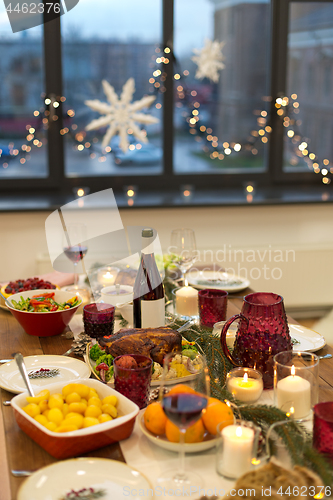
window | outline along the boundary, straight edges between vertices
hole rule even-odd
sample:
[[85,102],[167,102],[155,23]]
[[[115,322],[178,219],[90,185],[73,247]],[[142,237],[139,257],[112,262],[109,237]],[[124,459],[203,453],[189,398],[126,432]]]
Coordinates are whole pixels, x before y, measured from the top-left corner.
[[[0,5],[0,175],[2,191],[28,190],[37,192],[69,194],[79,187],[86,187],[92,192],[111,186],[117,193],[133,185],[140,191],[186,191],[186,186],[204,190],[242,187],[247,183],[270,187],[286,184],[328,184],[333,170],[332,117],[333,1],[251,0],[129,0],[100,0],[97,10],[93,0],[80,0],[75,8],[43,26],[13,34],[6,18],[5,7]],[[101,126],[90,130],[88,125],[109,112],[105,106],[110,88],[110,84],[121,101],[137,102],[145,96],[152,97],[149,107],[138,111],[142,118],[124,126],[122,140],[117,134],[102,144],[112,122],[105,119]],[[201,76],[194,56],[214,42],[222,57],[217,79]],[[105,104],[92,106],[91,102],[97,100]],[[128,148],[121,147],[128,140]]]

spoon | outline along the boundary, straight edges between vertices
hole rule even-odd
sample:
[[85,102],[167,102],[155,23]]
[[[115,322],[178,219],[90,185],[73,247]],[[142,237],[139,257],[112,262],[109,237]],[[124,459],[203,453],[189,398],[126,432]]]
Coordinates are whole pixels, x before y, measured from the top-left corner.
[[19,369],[21,375],[24,381],[30,396],[35,397],[35,395],[29,380],[28,375],[24,361],[23,357],[21,353],[16,353],[14,358],[16,362]]
[[12,307],[12,305],[4,295],[0,292],[0,295],[4,300],[7,306],[8,307]]

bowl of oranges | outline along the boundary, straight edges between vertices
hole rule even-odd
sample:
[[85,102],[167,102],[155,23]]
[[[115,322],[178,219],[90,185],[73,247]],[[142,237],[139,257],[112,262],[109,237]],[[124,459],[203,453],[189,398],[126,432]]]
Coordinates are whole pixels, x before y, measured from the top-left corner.
[[[217,441],[217,426],[223,422],[226,426],[234,423],[234,416],[231,408],[225,403],[215,398],[208,398],[208,404],[201,417],[196,423],[187,428],[185,435],[185,442],[184,447],[186,453],[194,453],[207,450],[215,446]],[[146,437],[152,442],[160,447],[170,451],[179,452],[180,446],[180,432],[178,427],[166,417],[160,402],[152,402],[146,409],[141,417],[139,422],[141,430]],[[169,391],[168,395],[174,394],[188,390],[188,387],[181,384],[178,384]]]
[[137,405],[107,385],[92,379],[83,379],[78,383],[68,383],[60,382],[45,388],[33,397],[29,396],[27,392],[15,396],[11,401],[17,423],[21,429],[50,454],[57,459],[63,459],[77,456],[127,438],[131,435],[139,409]]

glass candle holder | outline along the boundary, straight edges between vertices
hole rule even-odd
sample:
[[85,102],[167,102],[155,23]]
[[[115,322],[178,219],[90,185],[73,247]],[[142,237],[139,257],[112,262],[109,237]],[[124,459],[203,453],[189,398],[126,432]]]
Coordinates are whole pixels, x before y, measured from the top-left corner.
[[257,457],[259,434],[259,429],[251,422],[243,420],[235,420],[235,424],[225,426],[225,422],[220,423],[217,428],[218,432],[218,441],[216,451],[216,467],[217,473],[227,479],[235,480],[253,468],[253,462]]
[[123,355],[115,358],[113,363],[114,369],[114,378],[115,390],[119,392],[138,405],[140,409],[144,408],[148,405],[152,372],[152,359],[146,356],[134,354],[129,355]]
[[263,381],[262,374],[258,371],[254,369],[245,367],[240,367],[232,370],[227,374],[226,385],[229,392],[238,400],[245,403],[253,403],[259,399],[263,391]]
[[283,351],[274,356],[274,391],[275,405],[291,416],[296,419],[306,418],[310,413],[312,408],[318,401],[319,359],[315,354],[304,352]]
[[117,276],[120,270],[119,268],[111,266],[107,266],[99,269],[97,275],[97,279],[98,283],[99,283],[105,287],[110,285],[114,285]]
[[213,328],[214,324],[218,322],[226,320],[227,306],[227,302],[228,292],[220,290],[212,289],[206,289],[202,290],[199,290],[198,296],[199,304],[199,308],[200,324],[207,327]]
[[[233,348],[236,335],[237,331],[237,325],[233,323],[232,323],[229,328],[226,335],[226,342],[229,349]],[[221,321],[214,324],[212,334],[214,336],[219,337],[221,336],[221,332],[223,327],[226,322],[225,321]]]
[[83,309],[83,318],[85,333],[92,338],[97,339],[106,336],[112,335],[114,326],[114,315],[115,307],[108,304],[100,303],[93,303],[86,305]]
[[333,463],[333,401],[329,401],[327,402],[322,402],[315,405],[313,411],[314,416],[313,421],[313,445],[319,452],[323,454]]
[[172,291],[172,293],[174,310],[175,314],[183,319],[198,318],[199,314],[198,303],[198,291],[192,287],[188,286],[176,288]]

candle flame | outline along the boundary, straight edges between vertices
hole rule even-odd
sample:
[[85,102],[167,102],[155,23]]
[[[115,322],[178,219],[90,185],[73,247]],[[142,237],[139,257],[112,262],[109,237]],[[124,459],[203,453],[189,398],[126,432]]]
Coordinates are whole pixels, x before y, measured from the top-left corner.
[[242,430],[241,426],[238,426],[236,429],[236,435],[237,437],[241,437],[242,435]]
[[103,278],[109,279],[107,278],[111,278],[114,276],[108,271],[103,275]]
[[246,382],[248,381],[248,374],[246,373],[244,373],[243,381]]
[[292,365],[291,370],[291,375],[295,376],[295,367],[296,366]]

